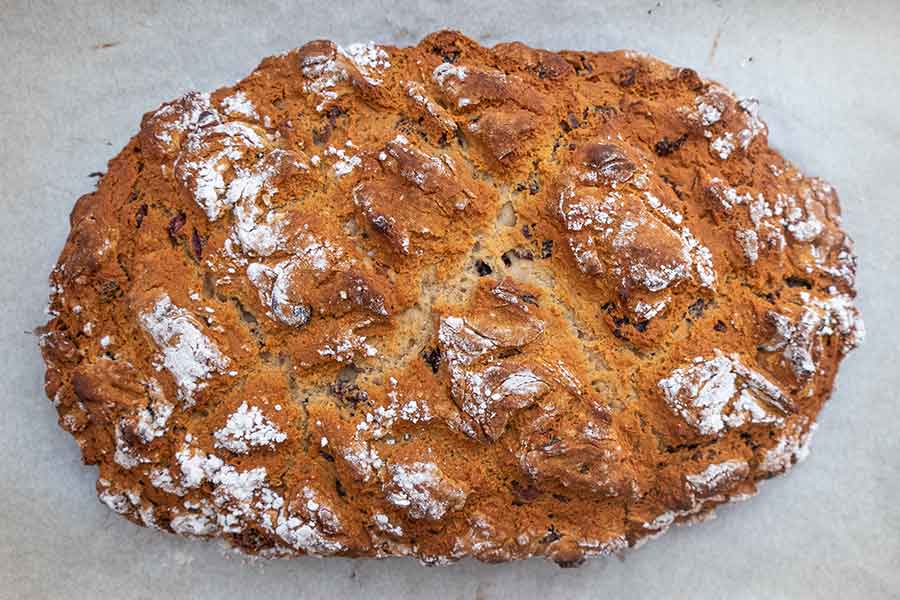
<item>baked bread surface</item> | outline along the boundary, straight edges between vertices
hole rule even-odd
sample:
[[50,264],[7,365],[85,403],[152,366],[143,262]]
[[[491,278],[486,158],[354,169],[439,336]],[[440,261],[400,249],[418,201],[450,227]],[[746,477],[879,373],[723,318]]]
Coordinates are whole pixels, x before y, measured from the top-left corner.
[[98,495],[112,510],[139,524],[189,536],[218,537],[252,555],[412,556],[433,565],[468,556],[493,562],[543,555],[565,566],[632,547],[678,523],[702,518],[721,503],[753,495],[758,481],[783,472],[805,455],[816,417],[830,393],[840,360],[863,336],[862,322],[853,303],[855,260],[833,187],[803,174],[771,148],[754,99],[738,99],[721,85],[637,52],[549,52],[510,42],[487,49],[458,33],[442,31],[409,48],[317,41],[264,61],[245,80],[208,94],[189,93],[145,115],[139,132],[110,164],[96,191],[81,198],[72,212],[70,235],[51,277],[51,320],[41,331],[47,391],[87,463],[99,465]]

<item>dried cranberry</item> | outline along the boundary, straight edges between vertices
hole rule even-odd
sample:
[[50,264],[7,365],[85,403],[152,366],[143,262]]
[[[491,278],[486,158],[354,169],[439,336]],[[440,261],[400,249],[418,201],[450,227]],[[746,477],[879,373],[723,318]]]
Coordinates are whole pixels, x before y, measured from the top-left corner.
[[369,398],[367,392],[360,390],[358,386],[354,383],[339,380],[330,386],[332,393],[345,403],[354,408],[361,402],[367,402]]
[[553,240],[543,240],[541,248],[541,258],[544,259],[550,258],[552,256],[553,248]]
[[438,372],[442,356],[440,348],[436,347],[430,350],[421,352],[424,360],[435,374]]
[[691,316],[695,318],[700,318],[703,314],[705,310],[706,306],[705,302],[702,298],[697,300],[688,307],[688,311]]
[[486,276],[491,274],[494,270],[487,263],[480,259],[477,259],[474,264],[477,272],[480,277]]
[[575,114],[569,111],[566,118],[560,122],[560,126],[562,130],[566,133],[568,133],[575,129],[579,128],[581,124],[579,120]]
[[636,68],[627,68],[619,73],[618,78],[618,82],[620,86],[624,87],[628,87],[634,84],[636,80],[637,72]]
[[196,228],[192,228],[192,235],[191,239],[192,247],[195,257],[199,260],[202,258],[203,244],[203,240],[199,234]]
[[167,227],[168,234],[173,244],[178,244],[178,234],[185,224],[186,222],[186,214],[180,210],[170,221]]
[[512,263],[512,258],[516,258],[522,260],[532,261],[534,259],[534,255],[532,251],[526,248],[516,247],[505,252],[501,257],[501,259],[505,266],[510,267]]
[[345,110],[339,106],[333,106],[325,113],[329,122],[332,127],[336,126],[337,120],[340,117],[346,114]]
[[666,156],[678,150],[687,139],[687,134],[683,134],[671,142],[668,138],[663,137],[655,146],[655,151],[658,156]]
[[541,490],[530,483],[524,485],[524,486],[517,481],[513,481],[512,485],[514,496],[513,504],[518,506],[532,502],[538,498],[542,494]]
[[137,211],[135,219],[136,227],[138,229],[141,227],[143,220],[148,214],[148,204],[142,204]]

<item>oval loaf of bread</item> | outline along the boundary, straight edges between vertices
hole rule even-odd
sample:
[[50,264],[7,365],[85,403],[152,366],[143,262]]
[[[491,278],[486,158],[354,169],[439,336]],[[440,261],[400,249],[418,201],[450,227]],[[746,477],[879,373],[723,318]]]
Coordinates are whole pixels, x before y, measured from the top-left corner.
[[632,547],[680,522],[701,519],[721,503],[754,494],[757,481],[782,472],[804,457],[816,417],[832,389],[839,361],[864,335],[854,300],[855,258],[832,186],[804,175],[771,148],[754,99],[739,99],[717,83],[637,52],[551,52],[508,42],[488,49],[457,33],[444,30],[409,48],[317,41],[263,61],[245,80],[210,93],[190,92],[145,115],[138,133],[112,162],[96,191],[81,198],[71,214],[71,233],[52,276],[51,320],[41,331],[48,394],[88,463],[99,466],[98,494],[111,509],[136,523],[188,536],[219,537],[246,553],[267,557],[309,554],[361,557],[410,556],[435,565],[468,556],[491,562],[543,555],[565,566]]

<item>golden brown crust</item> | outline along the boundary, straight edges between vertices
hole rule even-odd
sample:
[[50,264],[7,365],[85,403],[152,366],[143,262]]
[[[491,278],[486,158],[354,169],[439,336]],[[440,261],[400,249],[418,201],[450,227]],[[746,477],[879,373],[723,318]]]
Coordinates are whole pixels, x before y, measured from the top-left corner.
[[491,562],[544,554],[565,566],[632,546],[677,522],[699,518],[723,502],[755,492],[755,481],[781,472],[800,459],[843,356],[863,335],[853,300],[855,261],[832,187],[804,175],[770,148],[753,100],[739,100],[717,84],[639,53],[548,52],[512,43],[485,48],[455,32],[442,31],[409,48],[316,42],[265,61],[245,80],[209,94],[190,93],[144,116],[140,132],[113,161],[95,192],[80,199],[71,214],[71,233],[52,277],[51,320],[42,332],[47,392],[89,463],[99,465],[98,493],[105,503],[134,522],[190,536],[220,536],[245,552],[266,556],[305,554],[368,556],[411,555],[431,565],[469,555]]

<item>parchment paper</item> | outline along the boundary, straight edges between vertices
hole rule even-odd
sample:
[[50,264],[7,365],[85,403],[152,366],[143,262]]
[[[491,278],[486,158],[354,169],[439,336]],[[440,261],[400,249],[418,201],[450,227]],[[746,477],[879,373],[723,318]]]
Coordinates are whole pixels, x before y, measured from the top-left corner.
[[[83,2],[0,2],[0,253],[1,332],[5,371],[0,379],[0,597],[5,598],[430,598],[751,598],[900,597],[900,444],[898,438],[900,248],[897,206],[900,201],[900,6],[896,1],[814,2],[471,2],[250,2],[243,8],[212,1]],[[806,171],[829,179],[840,191],[847,228],[858,241],[860,302],[870,333],[865,345],[844,363],[832,401],[822,415],[811,458],[785,477],[768,482],[753,500],[720,510],[718,520],[675,530],[624,558],[598,559],[577,570],[562,570],[542,560],[493,567],[469,561],[447,568],[425,568],[410,560],[366,561],[309,559],[252,563],[223,551],[218,545],[182,539],[130,525],[95,501],[95,469],[82,466],[74,440],[57,427],[55,412],[41,391],[42,367],[34,338],[26,333],[45,319],[46,279],[68,231],[67,216],[76,198],[94,187],[92,178],[135,132],[142,113],[190,89],[210,90],[243,77],[264,57],[324,36],[340,43],[370,40],[407,44],[446,25],[488,44],[515,39],[540,47],[588,49],[636,48],[696,70],[760,101],[772,143]]]

